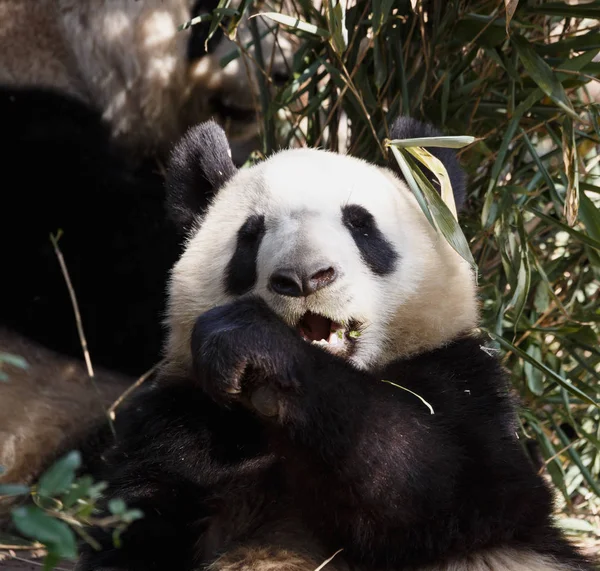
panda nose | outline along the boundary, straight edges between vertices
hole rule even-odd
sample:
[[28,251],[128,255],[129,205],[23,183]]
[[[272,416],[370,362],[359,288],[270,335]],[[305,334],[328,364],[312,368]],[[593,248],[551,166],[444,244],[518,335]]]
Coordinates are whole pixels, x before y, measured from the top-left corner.
[[332,267],[327,267],[305,274],[293,269],[280,269],[275,271],[271,276],[269,282],[270,289],[274,292],[281,295],[292,297],[305,297],[332,284],[337,279],[337,271]]

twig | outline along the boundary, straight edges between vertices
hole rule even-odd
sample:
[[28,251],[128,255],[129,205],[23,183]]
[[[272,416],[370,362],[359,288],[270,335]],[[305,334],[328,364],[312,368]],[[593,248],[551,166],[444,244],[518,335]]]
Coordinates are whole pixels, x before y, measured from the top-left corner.
[[539,470],[538,474],[542,474],[546,467],[555,459],[567,451],[574,445],[581,440],[578,438],[570,443],[550,457],[544,461],[544,465]]
[[320,571],[330,562],[334,559],[334,557],[342,551],[343,551],[343,548],[342,548],[337,551],[329,558],[326,560],[313,571]]
[[107,411],[109,418],[114,421],[115,417],[115,411],[122,402],[148,378],[164,363],[164,359],[156,364],[150,369],[141,376],[118,397],[109,408]]
[[76,324],[83,353],[89,377],[94,378],[94,373],[88,348],[81,317],[76,296],[63,255],[58,245],[58,241],[63,231],[59,230],[56,236],[50,233],[50,239],[52,243],[62,271],[68,290],[75,316]]
[[[68,289],[74,313],[81,346],[83,351],[88,375],[97,394],[101,394],[95,380],[94,372],[88,347],[77,299],[63,255],[58,245],[58,241],[63,231],[59,230],[56,235],[50,234],[50,239],[52,243]],[[113,422],[109,415],[106,416],[112,433],[115,434]]]

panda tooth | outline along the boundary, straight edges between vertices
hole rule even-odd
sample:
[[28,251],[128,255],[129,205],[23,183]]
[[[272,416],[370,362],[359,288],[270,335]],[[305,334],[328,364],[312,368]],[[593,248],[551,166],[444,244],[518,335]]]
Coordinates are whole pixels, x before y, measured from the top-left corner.
[[329,345],[336,346],[343,344],[343,331],[341,336],[340,334],[339,336],[339,331],[332,331],[329,336],[328,341]]

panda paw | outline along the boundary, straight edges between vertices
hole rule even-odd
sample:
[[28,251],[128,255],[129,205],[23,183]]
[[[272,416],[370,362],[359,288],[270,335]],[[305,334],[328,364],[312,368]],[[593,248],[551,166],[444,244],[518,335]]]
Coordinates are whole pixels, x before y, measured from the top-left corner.
[[238,401],[269,417],[280,415],[285,395],[296,394],[302,383],[302,373],[305,369],[306,354],[304,343],[296,332],[285,324],[263,301],[257,298],[246,298],[209,310],[197,319],[192,335],[191,344],[195,376],[207,393],[216,401],[222,403]]

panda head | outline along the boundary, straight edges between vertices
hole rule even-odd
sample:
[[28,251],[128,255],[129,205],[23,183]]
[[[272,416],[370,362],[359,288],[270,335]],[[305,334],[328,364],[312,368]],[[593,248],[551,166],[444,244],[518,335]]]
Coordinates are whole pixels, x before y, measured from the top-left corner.
[[[170,366],[187,371],[190,365],[190,337],[196,318],[205,311],[244,295],[260,296],[284,320],[305,338],[365,369],[377,368],[394,359],[438,347],[475,326],[478,318],[475,280],[470,266],[433,230],[406,184],[391,171],[351,157],[313,149],[285,150],[250,168],[237,170],[231,161],[227,139],[217,124],[210,122],[191,129],[173,151],[168,177],[168,205],[172,218],[189,233],[185,248],[171,275],[167,323],[169,331],[166,356]],[[422,137],[428,128],[411,120],[399,119],[392,130],[392,136]],[[437,155],[445,162],[455,185],[459,204],[464,192],[456,158],[445,153]],[[202,207],[207,195],[211,195],[206,210]]]

